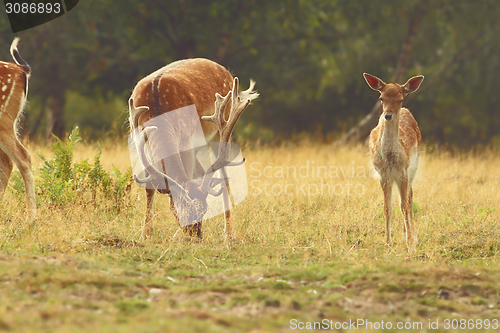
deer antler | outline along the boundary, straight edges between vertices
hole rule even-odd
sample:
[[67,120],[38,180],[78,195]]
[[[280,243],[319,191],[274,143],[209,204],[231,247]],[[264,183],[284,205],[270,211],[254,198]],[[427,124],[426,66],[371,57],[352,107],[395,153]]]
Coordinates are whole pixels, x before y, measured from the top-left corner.
[[[243,111],[247,108],[251,101],[249,98],[242,101],[238,94],[238,79],[236,76],[233,81],[233,89],[224,97],[217,93],[216,92],[215,113],[211,116],[202,116],[201,119],[214,122],[218,127],[220,135],[220,142],[229,142],[234,127]],[[227,121],[224,118],[224,112],[227,104],[231,99],[231,107],[229,117]]]
[[[216,98],[215,105],[215,113],[211,116],[205,116],[201,117],[202,120],[206,120],[214,122],[218,128],[220,136],[220,141],[218,155],[216,160],[211,167],[207,169],[203,178],[201,186],[202,190],[207,192],[212,195],[220,195],[223,189],[216,191],[210,186],[210,182],[216,171],[226,166],[235,166],[243,164],[245,160],[244,157],[241,161],[233,162],[228,160],[227,157],[228,147],[231,147],[229,142],[233,130],[241,114],[248,106],[251,100],[248,98],[242,101],[238,94],[238,79],[236,76],[233,81],[233,89],[224,97],[217,93],[215,94]],[[231,108],[227,122],[224,118],[225,109],[231,100]]]
[[138,124],[140,116],[145,112],[149,110],[149,107],[145,106],[143,106],[135,107],[133,98],[129,98],[129,112],[131,115],[129,118],[129,122],[130,128],[134,129],[140,126]]
[[180,184],[170,177],[156,168],[148,159],[145,152],[146,143],[145,137],[149,137],[151,132],[157,130],[157,126],[149,126],[144,128],[141,132],[139,136],[139,141],[137,144],[137,149],[140,161],[144,167],[150,174],[143,178],[139,178],[134,173],[134,178],[137,183],[148,183],[155,179],[164,179],[168,181],[169,186],[173,185],[177,187],[186,195],[186,199],[191,199],[188,193]]
[[[134,172],[134,180],[139,184],[145,184],[150,182],[153,180],[153,176],[147,171],[147,166],[152,166],[147,157],[145,153],[145,140],[139,138],[139,142],[135,142],[139,158],[144,168],[146,176],[145,178],[139,178]],[[142,137],[144,137],[145,131],[146,129],[139,134]],[[140,142],[143,141],[144,143]]]

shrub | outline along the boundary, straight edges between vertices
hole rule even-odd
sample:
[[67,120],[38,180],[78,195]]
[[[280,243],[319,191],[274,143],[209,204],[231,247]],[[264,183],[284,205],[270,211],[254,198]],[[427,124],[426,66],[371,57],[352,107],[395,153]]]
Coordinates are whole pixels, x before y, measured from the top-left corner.
[[53,157],[49,160],[39,151],[39,155],[43,162],[38,171],[40,181],[36,185],[36,191],[39,197],[44,198],[51,204],[58,206],[65,205],[71,202],[79,202],[85,204],[92,202],[96,206],[101,206],[105,203],[111,202],[111,207],[119,212],[125,207],[130,192],[132,180],[132,170],[130,166],[125,173],[121,173],[117,168],[112,168],[112,172],[107,172],[102,166],[101,161],[102,145],[98,144],[99,150],[92,163],[88,160],[73,162],[73,149],[75,144],[81,140],[78,127],[75,127],[65,143],[53,135],[55,141],[52,145]]

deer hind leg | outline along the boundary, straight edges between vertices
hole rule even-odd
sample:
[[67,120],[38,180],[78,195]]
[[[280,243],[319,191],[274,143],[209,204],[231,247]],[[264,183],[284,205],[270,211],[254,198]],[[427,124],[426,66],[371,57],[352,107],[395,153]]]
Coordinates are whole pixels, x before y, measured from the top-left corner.
[[174,200],[171,193],[168,193],[168,194],[170,209],[174,216],[177,221],[179,221],[179,218],[177,214],[177,209],[176,211]]
[[[24,180],[27,199],[27,204],[29,211],[30,217],[34,217],[36,213],[36,204],[34,188],[34,180],[31,168],[31,157],[29,153],[26,149],[17,139],[14,132],[13,132],[0,139],[0,149],[7,154],[9,158],[13,160],[20,172]],[[5,189],[6,183],[2,182],[2,190]],[[2,167],[2,173],[8,170]],[[4,138],[14,138],[14,140],[7,140]],[[1,177],[7,176],[7,172]],[[8,164],[5,168],[9,168]],[[10,176],[10,172],[8,172],[8,176]],[[4,158],[2,158],[3,163]]]
[[408,204],[409,218],[410,226],[412,231],[413,241],[414,245],[416,245],[418,241],[417,233],[416,232],[414,227],[413,212],[413,193],[411,185],[411,183],[409,183],[408,192]]
[[146,189],[146,214],[143,226],[142,237],[145,238],[151,237],[153,233],[153,226],[154,204],[154,199],[155,191],[157,190],[151,189]]
[[386,245],[390,247],[392,245],[391,236],[391,225],[392,203],[392,182],[387,179],[386,179],[381,180],[381,185],[384,195],[384,209],[386,225]]
[[404,228],[406,231],[406,241],[409,253],[414,251],[414,246],[413,231],[410,214],[409,199],[410,201],[408,178],[406,174],[399,182],[398,180],[398,186],[400,194],[401,202],[401,210],[404,217]]
[[413,212],[413,197],[412,184],[415,177],[418,165],[419,155],[418,153],[412,155],[410,159],[410,166],[408,172],[409,176],[408,183],[408,197],[409,217],[415,246],[417,243],[417,234],[414,227]]
[[220,185],[224,187],[222,194],[223,206],[225,222],[225,241],[230,242],[234,240],[234,236],[232,227],[231,222],[231,216],[230,211],[231,207],[230,196],[230,189],[228,181],[228,176],[226,171],[223,167],[221,170],[223,178],[227,180]]

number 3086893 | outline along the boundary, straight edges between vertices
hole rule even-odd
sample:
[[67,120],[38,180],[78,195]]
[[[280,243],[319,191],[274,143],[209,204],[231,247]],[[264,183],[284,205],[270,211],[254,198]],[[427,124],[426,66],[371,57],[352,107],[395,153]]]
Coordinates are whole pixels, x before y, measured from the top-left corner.
[[61,4],[56,2],[56,3],[15,3],[5,3],[6,9],[6,13],[9,14],[13,13],[18,14],[22,13],[25,14],[31,13],[32,14],[40,14],[47,13],[45,14],[55,13],[57,14],[61,12]]
[[470,319],[469,320],[463,319],[455,319],[451,320],[446,318],[444,321],[444,328],[447,329],[491,329],[489,328],[495,329],[499,329],[499,323],[498,319],[491,319],[493,320],[485,319],[476,319],[478,320]]

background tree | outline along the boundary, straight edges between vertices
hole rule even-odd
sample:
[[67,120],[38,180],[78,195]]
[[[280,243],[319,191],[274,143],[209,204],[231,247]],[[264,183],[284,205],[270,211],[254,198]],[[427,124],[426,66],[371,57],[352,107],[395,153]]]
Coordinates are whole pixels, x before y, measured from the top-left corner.
[[[207,57],[229,68],[245,85],[249,78],[255,79],[262,98],[243,115],[236,131],[250,139],[284,137],[303,131],[329,134],[338,139],[344,131],[344,142],[362,140],[376,123],[379,111],[373,107],[376,95],[366,89],[361,73],[370,72],[388,81],[392,80],[402,83],[410,75],[422,74],[427,77],[415,98],[407,103],[419,121],[425,139],[467,146],[479,143],[500,143],[500,117],[496,117],[499,94],[494,74],[499,72],[500,31],[497,21],[500,9],[495,0],[468,1],[436,0],[385,1],[379,0],[327,0],[235,1],[153,0],[142,2],[127,0],[86,0],[59,19],[22,33],[21,52],[34,69],[30,89],[30,108],[28,126],[33,134],[40,130],[40,124],[51,125],[52,131],[59,135],[77,123],[84,131],[108,131],[112,128],[121,128],[126,115],[126,101],[135,83],[142,77],[175,60],[188,57]],[[9,59],[7,51],[13,37],[5,15],[0,17],[0,38],[5,46],[2,59]],[[363,127],[354,127],[368,115],[368,120]],[[43,115],[44,109],[50,110],[52,121]]]

